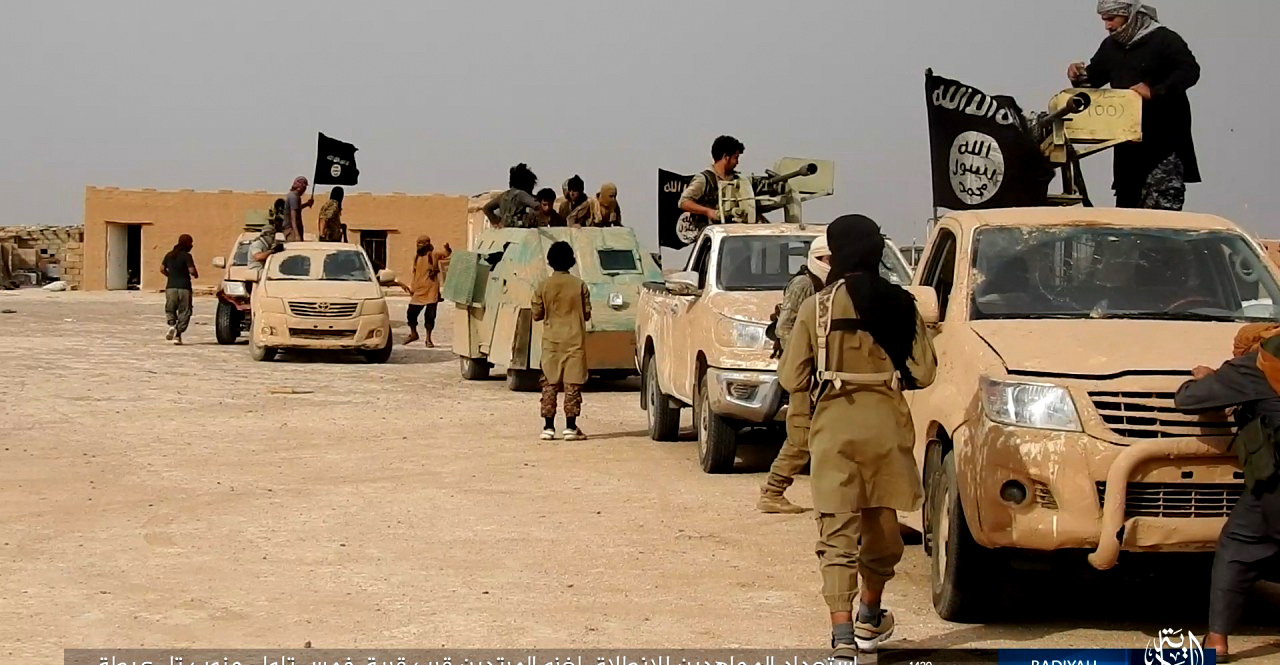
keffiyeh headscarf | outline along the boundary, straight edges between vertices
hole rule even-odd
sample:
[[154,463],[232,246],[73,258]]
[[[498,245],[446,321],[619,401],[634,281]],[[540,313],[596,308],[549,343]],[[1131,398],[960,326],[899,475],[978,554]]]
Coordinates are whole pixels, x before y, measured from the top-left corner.
[[806,265],[809,271],[815,275],[825,283],[829,275],[830,269],[830,265],[820,260],[823,257],[830,257],[831,253],[828,242],[824,233],[813,240],[809,248]]
[[1142,0],[1098,0],[1097,11],[1098,15],[1114,15],[1127,17],[1126,23],[1111,36],[1122,45],[1127,46],[1150,33],[1160,26],[1158,22],[1158,14],[1155,7],[1143,4]]

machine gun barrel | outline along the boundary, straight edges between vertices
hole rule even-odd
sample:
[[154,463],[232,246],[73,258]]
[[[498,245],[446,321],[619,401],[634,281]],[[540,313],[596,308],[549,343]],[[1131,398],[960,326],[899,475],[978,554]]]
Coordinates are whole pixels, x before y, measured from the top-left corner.
[[1087,93],[1081,92],[1070,97],[1062,108],[1042,118],[1037,124],[1036,129],[1037,133],[1041,133],[1058,121],[1067,117],[1085,111],[1091,104],[1091,98]]
[[795,178],[811,175],[817,172],[818,168],[815,163],[810,163],[791,172],[770,176],[763,181],[766,186],[771,186],[783,183]]

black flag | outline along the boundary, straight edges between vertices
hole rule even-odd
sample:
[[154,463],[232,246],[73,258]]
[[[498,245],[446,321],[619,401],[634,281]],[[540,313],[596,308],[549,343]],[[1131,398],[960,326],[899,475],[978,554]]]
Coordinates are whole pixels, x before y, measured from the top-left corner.
[[1021,109],[1011,97],[989,95],[975,88],[951,79],[935,76],[931,70],[926,70],[926,98],[930,139],[934,206],[955,210],[1037,206],[1046,205],[1048,186],[1053,177],[1053,169],[1033,138]]
[[659,228],[659,246],[678,250],[688,246],[693,242],[701,228],[692,228],[689,222],[690,215],[681,211],[678,206],[681,195],[693,177],[659,169],[658,174],[658,207],[657,216]]
[[334,139],[320,133],[318,140],[318,153],[314,177],[314,185],[331,185],[352,186],[357,184],[359,171],[356,165],[355,154],[357,149],[354,145]]

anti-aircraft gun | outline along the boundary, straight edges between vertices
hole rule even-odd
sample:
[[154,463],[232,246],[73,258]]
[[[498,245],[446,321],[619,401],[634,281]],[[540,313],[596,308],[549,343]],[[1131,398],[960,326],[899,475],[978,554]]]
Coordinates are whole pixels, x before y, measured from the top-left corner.
[[1098,89],[1065,89],[1050,101],[1047,113],[1040,117],[1033,128],[1034,136],[1040,143],[1041,150],[1054,168],[1061,170],[1062,192],[1048,195],[1048,203],[1059,205],[1091,204],[1080,164],[1085,157],[1105,151],[1127,142],[1140,142],[1142,138],[1142,98],[1132,90]]
[[782,158],[762,175],[739,174],[734,180],[718,181],[720,222],[711,222],[704,216],[686,212],[680,215],[676,223],[677,236],[685,243],[691,243],[709,223],[739,223],[748,224],[771,223],[765,214],[780,210],[784,213],[782,223],[803,225],[802,204],[812,199],[830,196],[834,193],[834,161],[796,158]]

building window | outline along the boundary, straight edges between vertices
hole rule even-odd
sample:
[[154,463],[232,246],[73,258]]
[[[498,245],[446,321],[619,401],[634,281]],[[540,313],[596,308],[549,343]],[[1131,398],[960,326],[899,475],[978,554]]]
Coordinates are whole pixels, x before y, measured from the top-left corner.
[[360,244],[368,256],[376,271],[381,271],[387,267],[387,230],[360,230]]

